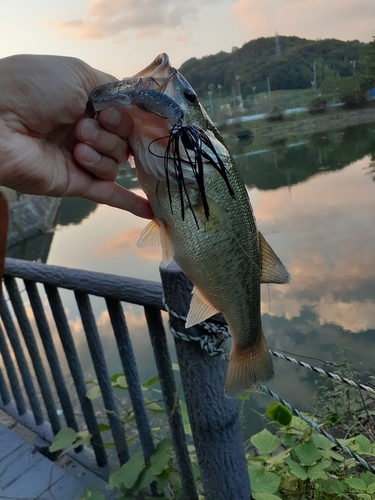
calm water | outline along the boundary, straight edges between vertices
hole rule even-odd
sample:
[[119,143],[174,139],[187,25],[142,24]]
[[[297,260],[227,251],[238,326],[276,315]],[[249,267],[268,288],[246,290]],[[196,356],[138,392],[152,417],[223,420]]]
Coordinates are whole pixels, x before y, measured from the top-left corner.
[[[358,379],[366,382],[374,367],[375,340],[375,123],[343,130],[337,133],[316,135],[296,146],[286,142],[257,153],[255,145],[245,144],[230,148],[246,183],[260,230],[292,274],[292,282],[287,285],[262,286],[262,305],[264,330],[270,347],[298,355],[341,363],[344,357],[343,350],[359,374]],[[81,200],[63,200],[60,218],[50,246],[47,263],[160,281],[159,273],[160,249],[138,249],[135,244],[146,221],[121,211]],[[311,409],[319,375],[275,359],[276,378],[268,386],[282,397],[302,410]],[[142,382],[156,374],[144,319],[138,307],[126,306],[127,319],[133,340]],[[103,300],[94,299],[93,303],[111,374],[121,369]],[[65,291],[63,295],[70,322],[88,379],[95,376],[72,293]],[[247,417],[246,434],[259,426],[259,419],[250,411],[250,406],[261,412],[271,398],[255,394],[245,408]],[[137,191],[135,172],[128,167],[121,172],[120,183]],[[320,360],[305,360],[320,367]]]

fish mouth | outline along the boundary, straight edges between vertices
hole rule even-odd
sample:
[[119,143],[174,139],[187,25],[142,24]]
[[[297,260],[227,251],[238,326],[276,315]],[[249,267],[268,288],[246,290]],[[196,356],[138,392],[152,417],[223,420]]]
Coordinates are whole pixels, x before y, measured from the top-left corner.
[[[227,168],[217,151],[210,137],[202,128],[192,125],[181,125],[181,123],[177,123],[170,129],[169,136],[152,141],[149,146],[149,151],[153,156],[160,157],[152,151],[152,144],[160,140],[168,139],[167,145],[163,159],[168,193],[172,214],[173,212],[171,184],[171,174],[173,175],[172,180],[177,183],[179,193],[181,214],[182,220],[185,220],[185,209],[184,194],[192,214],[199,230],[199,225],[189,193],[188,185],[195,181],[201,196],[205,217],[208,221],[210,217],[210,211],[205,188],[205,178],[208,168],[212,173],[213,169],[220,174],[224,181],[231,196],[234,198],[235,194],[229,182],[227,175]],[[171,173],[170,164],[174,167]]]
[[91,94],[90,99],[98,110],[100,106],[105,106],[108,102],[115,99],[123,94],[135,91],[152,90],[165,93],[170,82],[178,73],[170,64],[168,55],[164,53],[156,57],[152,63],[144,69],[131,77],[125,78],[121,80],[104,84],[96,88]]

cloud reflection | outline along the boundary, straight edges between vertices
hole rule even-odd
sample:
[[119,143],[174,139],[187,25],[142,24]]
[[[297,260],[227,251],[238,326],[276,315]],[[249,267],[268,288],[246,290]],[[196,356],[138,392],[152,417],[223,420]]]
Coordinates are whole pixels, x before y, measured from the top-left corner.
[[282,316],[290,320],[299,316],[303,307],[307,306],[312,307],[319,320],[319,326],[331,323],[337,324],[345,330],[358,333],[375,327],[375,309],[374,234],[369,228],[373,227],[373,204],[374,186],[363,173],[364,166],[368,164],[367,157],[345,168],[342,172],[323,175],[315,178],[306,183],[293,187],[289,197],[286,188],[257,195],[255,210],[260,228],[276,252],[285,263],[292,276],[292,283],[282,286],[271,285],[268,292],[264,288],[262,296],[262,311],[268,311],[269,297],[271,304],[271,311],[274,316]]

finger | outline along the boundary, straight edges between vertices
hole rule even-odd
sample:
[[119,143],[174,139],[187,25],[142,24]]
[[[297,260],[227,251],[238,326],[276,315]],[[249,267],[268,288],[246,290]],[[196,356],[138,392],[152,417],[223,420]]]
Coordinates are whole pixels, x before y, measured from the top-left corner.
[[108,205],[128,211],[140,217],[151,219],[154,217],[149,203],[147,199],[140,196],[113,182],[109,182],[97,180],[91,183],[81,197],[88,199],[97,203],[104,203]]
[[78,122],[75,131],[76,137],[82,142],[87,144],[101,154],[113,158],[119,164],[127,160],[128,156],[128,146],[127,141],[115,134],[110,132],[103,128],[97,120],[85,118]]
[[134,123],[131,117],[125,108],[121,106],[111,106],[99,112],[98,118],[100,122],[106,129],[123,138],[128,137],[131,133],[134,127]]
[[74,152],[74,156],[77,162],[88,171],[96,177],[105,181],[115,181],[118,174],[118,162],[112,158],[102,155],[95,149],[88,145],[83,143],[80,143],[75,146]]

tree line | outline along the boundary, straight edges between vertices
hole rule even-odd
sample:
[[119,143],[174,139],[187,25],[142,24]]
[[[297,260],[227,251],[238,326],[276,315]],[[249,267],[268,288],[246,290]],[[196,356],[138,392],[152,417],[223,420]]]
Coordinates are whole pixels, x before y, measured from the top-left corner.
[[187,79],[199,95],[212,91],[225,95],[234,92],[238,92],[239,85],[243,98],[268,90],[268,82],[272,90],[305,89],[313,87],[327,94],[338,88],[339,83],[342,79],[346,90],[354,85],[368,89],[375,85],[375,41],[366,44],[357,40],[345,41],[334,39],[310,40],[293,36],[278,36],[278,43],[281,51],[277,50],[275,37],[261,38],[247,42],[240,48],[234,47],[230,53],[221,51],[217,54],[204,57],[200,59],[192,58],[184,63],[179,70]]

